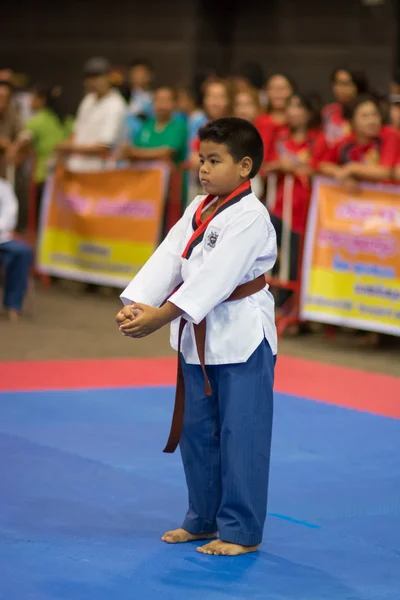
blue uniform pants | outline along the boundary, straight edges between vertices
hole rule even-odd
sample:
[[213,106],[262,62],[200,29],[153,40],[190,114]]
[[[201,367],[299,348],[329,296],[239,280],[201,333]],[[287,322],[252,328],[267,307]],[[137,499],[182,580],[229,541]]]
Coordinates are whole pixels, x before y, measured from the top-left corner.
[[219,532],[220,539],[229,542],[249,546],[261,543],[267,506],[273,410],[273,388],[275,359],[268,343],[265,339],[246,363],[206,366],[213,392],[211,397],[204,397],[204,378],[200,366],[183,363],[183,370],[185,385],[185,409],[184,424],[180,446],[189,494],[189,508],[182,527],[192,534]]
[[27,289],[29,275],[33,260],[33,252],[29,245],[19,240],[11,240],[0,244],[0,263],[5,275],[4,288],[4,298],[3,303],[5,308],[21,311],[24,297]]

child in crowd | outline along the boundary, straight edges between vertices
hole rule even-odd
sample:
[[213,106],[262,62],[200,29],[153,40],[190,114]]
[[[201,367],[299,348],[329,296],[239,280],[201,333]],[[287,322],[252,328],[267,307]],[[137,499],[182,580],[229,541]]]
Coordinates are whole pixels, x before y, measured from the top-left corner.
[[323,109],[322,113],[323,129],[327,142],[330,146],[346,137],[351,133],[350,114],[351,106],[359,95],[365,95],[368,91],[368,80],[363,72],[352,71],[344,68],[339,67],[334,70],[331,77],[332,88],[335,102],[326,105]]
[[261,109],[260,96],[258,90],[254,88],[248,88],[247,90],[238,92],[234,95],[233,110],[233,114],[234,116],[248,120],[255,125],[262,138],[264,147],[264,156],[265,160],[270,156],[276,135],[276,131],[274,126],[259,118],[261,113]]
[[[211,121],[231,115],[232,105],[231,91],[228,85],[224,80],[217,79],[213,79],[204,84],[204,93],[203,106],[207,119]],[[199,161],[199,155],[200,141],[197,135],[193,142],[190,161],[193,168],[197,170]]]
[[22,159],[33,150],[36,158],[34,178],[36,190],[36,217],[39,217],[44,186],[47,176],[51,159],[53,159],[57,146],[71,134],[71,125],[60,109],[60,90],[56,87],[51,88],[41,84],[35,84],[31,90],[31,104],[32,116],[28,119],[13,148],[10,158],[15,160]]
[[[293,177],[291,193],[292,198],[290,264],[289,274],[290,280],[297,280],[301,234],[305,233],[311,190],[311,177],[327,151],[326,141],[320,130],[321,121],[320,112],[320,105],[316,103],[315,95],[305,95],[296,93],[288,99],[286,111],[287,125],[288,129],[277,138],[275,145],[268,159],[268,171],[278,173],[276,200],[275,205],[271,208],[271,218],[277,234],[279,248],[282,240],[283,219],[285,196],[285,190],[288,175]],[[280,308],[291,295],[291,291],[281,291],[277,297],[277,303]]]
[[286,110],[288,98],[293,94],[296,88],[295,84],[288,76],[278,73],[269,76],[267,80],[265,88],[267,96],[266,112],[258,117],[256,126],[268,126],[273,128],[275,134],[278,135],[286,131]]
[[[274,127],[267,123],[259,122],[258,118],[261,112],[261,108],[259,91],[254,88],[247,88],[247,89],[236,93],[234,96],[233,107],[233,116],[245,119],[255,125],[259,132],[263,141],[264,151],[264,162],[270,156],[275,138],[275,131]],[[259,174],[252,182],[252,189],[256,196],[261,199],[263,194],[265,185]]]
[[188,149],[189,153],[196,138],[197,138],[199,129],[204,125],[207,120],[207,117],[203,109],[198,107],[202,104],[202,100],[195,96],[200,96],[200,93],[197,94],[189,88],[178,88],[177,93],[177,107],[178,115],[182,117],[185,120],[187,129]]
[[153,114],[153,100],[154,96],[151,88],[153,79],[153,69],[149,62],[145,60],[140,59],[131,61],[129,67],[129,77],[131,90],[129,102],[129,113],[143,120],[150,118]]
[[265,283],[264,274],[273,268],[276,258],[276,237],[267,211],[251,191],[250,180],[257,174],[263,159],[263,143],[255,127],[245,119],[223,118],[206,124],[200,131],[200,181],[207,195],[198,197],[191,203],[183,216],[148,262],[120,296],[125,306],[116,317],[122,334],[141,339],[173,321],[172,344],[179,354],[179,374],[173,424],[166,452],[173,452],[179,440],[189,493],[189,508],[181,529],[166,533],[162,538],[167,544],[218,538],[197,549],[205,554],[234,556],[256,551],[262,539],[267,504],[273,405],[274,362],[277,349],[273,299]]
[[14,192],[11,186],[7,181],[0,179],[0,265],[4,273],[4,297],[3,304],[9,320],[14,321],[18,320],[21,310],[28,283],[29,275],[33,259],[33,254],[31,249],[26,243],[13,238],[13,232],[16,226],[18,211],[18,202]]

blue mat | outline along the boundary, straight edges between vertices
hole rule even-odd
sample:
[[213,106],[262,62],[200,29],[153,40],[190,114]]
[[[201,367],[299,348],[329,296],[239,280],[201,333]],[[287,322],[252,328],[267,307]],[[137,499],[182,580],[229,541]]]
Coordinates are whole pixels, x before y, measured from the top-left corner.
[[261,553],[235,559],[203,556],[195,552],[196,543],[171,547],[158,541],[161,533],[180,524],[186,507],[186,493],[179,455],[167,456],[161,453],[170,422],[173,394],[170,388],[0,394],[0,600],[9,600],[233,600],[246,599],[281,600],[400,600],[400,422],[277,394],[269,513]]

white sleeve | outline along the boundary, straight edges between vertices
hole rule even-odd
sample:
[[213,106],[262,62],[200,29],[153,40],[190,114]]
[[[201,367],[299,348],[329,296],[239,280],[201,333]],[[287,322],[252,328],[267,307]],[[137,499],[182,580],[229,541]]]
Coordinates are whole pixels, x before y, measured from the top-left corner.
[[4,180],[0,182],[0,232],[5,233],[9,233],[13,232],[17,224],[18,210],[18,201],[16,196],[12,187],[8,182]]
[[180,288],[168,300],[184,311],[186,318],[196,324],[200,323],[212,309],[226,300],[249,272],[258,258],[264,257],[266,266],[265,272],[271,269],[276,259],[276,238],[272,227],[264,216],[257,211],[249,211],[233,222],[220,237],[219,241],[199,270],[188,278]]
[[123,292],[120,297],[122,301],[125,305],[135,302],[146,304],[153,306],[159,307],[182,281],[181,268],[182,260],[181,256],[184,250],[185,237],[193,215],[194,210],[191,204],[186,210],[183,216],[177,224],[172,228],[163,242]]
[[107,146],[112,146],[121,140],[121,136],[123,129],[126,108],[123,103],[123,101],[119,102],[117,100],[110,105],[109,115],[104,119],[101,127],[98,132],[98,142]]

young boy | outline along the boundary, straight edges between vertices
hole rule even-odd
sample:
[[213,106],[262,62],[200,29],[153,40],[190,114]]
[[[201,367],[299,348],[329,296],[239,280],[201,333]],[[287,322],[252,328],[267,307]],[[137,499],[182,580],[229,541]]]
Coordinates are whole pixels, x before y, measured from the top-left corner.
[[120,296],[125,306],[116,317],[122,334],[141,339],[172,321],[172,346],[179,351],[178,384],[172,430],[165,452],[173,451],[179,441],[189,493],[189,509],[181,529],[166,533],[162,538],[167,544],[218,538],[198,548],[201,553],[233,556],[256,551],[261,543],[267,503],[273,406],[274,365],[277,348],[273,299],[265,283],[264,274],[272,268],[276,259],[276,237],[267,210],[252,193],[249,181],[257,174],[263,159],[263,143],[255,127],[247,121],[236,118],[222,118],[209,123],[200,130],[200,181],[208,196],[197,197],[148,262]]

